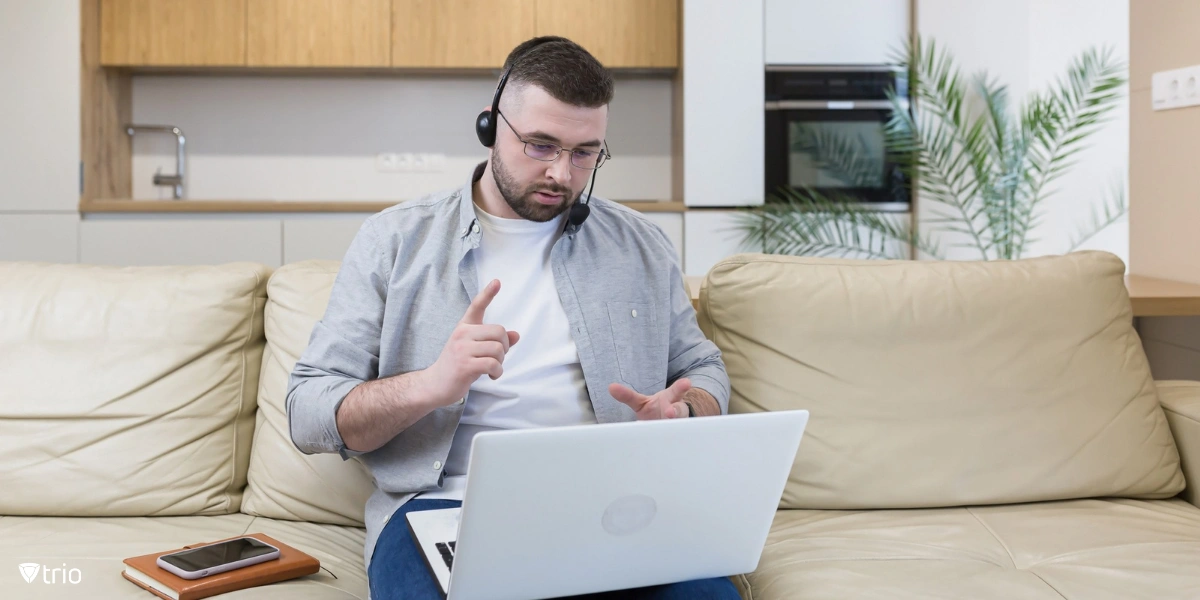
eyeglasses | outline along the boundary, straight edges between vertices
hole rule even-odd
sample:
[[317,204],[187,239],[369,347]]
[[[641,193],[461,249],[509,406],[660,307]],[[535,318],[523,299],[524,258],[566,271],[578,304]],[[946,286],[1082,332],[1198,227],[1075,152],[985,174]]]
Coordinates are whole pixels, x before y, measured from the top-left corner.
[[580,149],[567,149],[552,143],[525,139],[523,135],[516,131],[503,114],[496,111],[517,137],[524,145],[524,153],[533,159],[546,162],[554,162],[564,150],[568,150],[571,164],[580,169],[595,170],[604,164],[606,160],[612,156],[608,151],[606,142],[603,142],[604,148],[599,151]]

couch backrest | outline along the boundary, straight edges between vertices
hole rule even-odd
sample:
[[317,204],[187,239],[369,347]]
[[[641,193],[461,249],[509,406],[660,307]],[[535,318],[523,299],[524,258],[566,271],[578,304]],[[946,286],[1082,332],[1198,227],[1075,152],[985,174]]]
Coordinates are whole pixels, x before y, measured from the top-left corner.
[[836,509],[928,507],[1018,502],[1101,496],[1156,498],[1173,496],[1184,487],[1178,458],[1132,318],[1122,262],[1110,253],[1086,252],[1064,256],[1001,262],[866,261],[739,254],[712,267],[700,292],[700,327],[721,349],[732,383],[731,413],[803,408],[811,411],[810,422],[782,501],[782,507]]
[[258,377],[264,340],[262,316],[269,270],[261,265],[242,263],[215,266],[126,268],[36,263],[0,263],[0,490],[0,514],[82,516],[208,515],[238,512],[248,464]]
[[269,300],[265,312],[267,347],[263,356],[258,402],[259,408],[247,487],[242,510],[249,514],[274,518],[362,526],[366,501],[373,489],[373,482],[368,470],[357,460],[344,461],[336,454],[303,455],[290,440],[285,401],[289,376],[300,355],[307,346],[314,325],[323,316],[340,263],[335,261],[304,261],[283,266],[273,274],[268,285]]

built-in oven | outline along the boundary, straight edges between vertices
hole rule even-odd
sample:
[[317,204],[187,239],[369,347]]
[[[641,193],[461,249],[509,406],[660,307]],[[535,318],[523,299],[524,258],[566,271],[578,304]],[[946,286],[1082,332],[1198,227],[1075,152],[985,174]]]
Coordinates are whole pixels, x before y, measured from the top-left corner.
[[765,182],[768,201],[786,187],[799,191],[812,190],[834,200],[842,199],[870,205],[874,210],[904,212],[911,209],[911,195],[905,171],[894,161],[885,143],[885,127],[892,115],[893,105],[888,96],[888,90],[894,90],[908,111],[906,74],[902,68],[887,66],[770,66],[766,68],[765,139]]

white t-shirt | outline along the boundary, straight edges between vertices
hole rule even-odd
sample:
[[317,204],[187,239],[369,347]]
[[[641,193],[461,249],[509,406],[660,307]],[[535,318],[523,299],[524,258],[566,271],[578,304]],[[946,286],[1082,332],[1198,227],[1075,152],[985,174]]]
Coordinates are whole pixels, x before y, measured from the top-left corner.
[[441,490],[422,493],[418,498],[462,500],[472,438],[481,431],[597,423],[586,387],[575,343],[556,288],[550,262],[551,249],[563,230],[565,214],[547,222],[500,218],[489,214],[476,205],[475,211],[481,230],[481,245],[473,251],[479,289],[495,278],[501,282],[501,289],[485,311],[483,323],[498,324],[521,335],[518,343],[511,347],[503,362],[503,374],[497,381],[484,374],[471,385],[445,468],[446,473]]

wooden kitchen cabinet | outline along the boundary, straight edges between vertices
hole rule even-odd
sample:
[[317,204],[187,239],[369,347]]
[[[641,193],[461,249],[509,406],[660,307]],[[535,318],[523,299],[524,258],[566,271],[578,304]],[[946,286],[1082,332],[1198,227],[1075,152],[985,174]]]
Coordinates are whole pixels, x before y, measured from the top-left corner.
[[100,47],[100,61],[103,66],[244,66],[246,58],[246,0],[102,0],[100,7],[101,34]]
[[564,0],[101,0],[101,64],[105,66],[210,67],[439,68],[499,68],[515,45],[538,35],[561,35],[580,43],[609,68],[675,68],[679,65],[680,0],[593,0],[587,3]]
[[533,0],[393,0],[392,27],[392,66],[418,68],[500,68],[511,50],[520,43],[536,35],[536,6]]
[[537,9],[537,35],[559,35],[569,38],[589,50],[601,63],[610,68],[674,68],[678,67],[679,31],[679,0],[594,0],[587,2],[569,2],[562,0],[535,0]]
[[390,67],[391,0],[247,0],[246,65],[251,67]]

